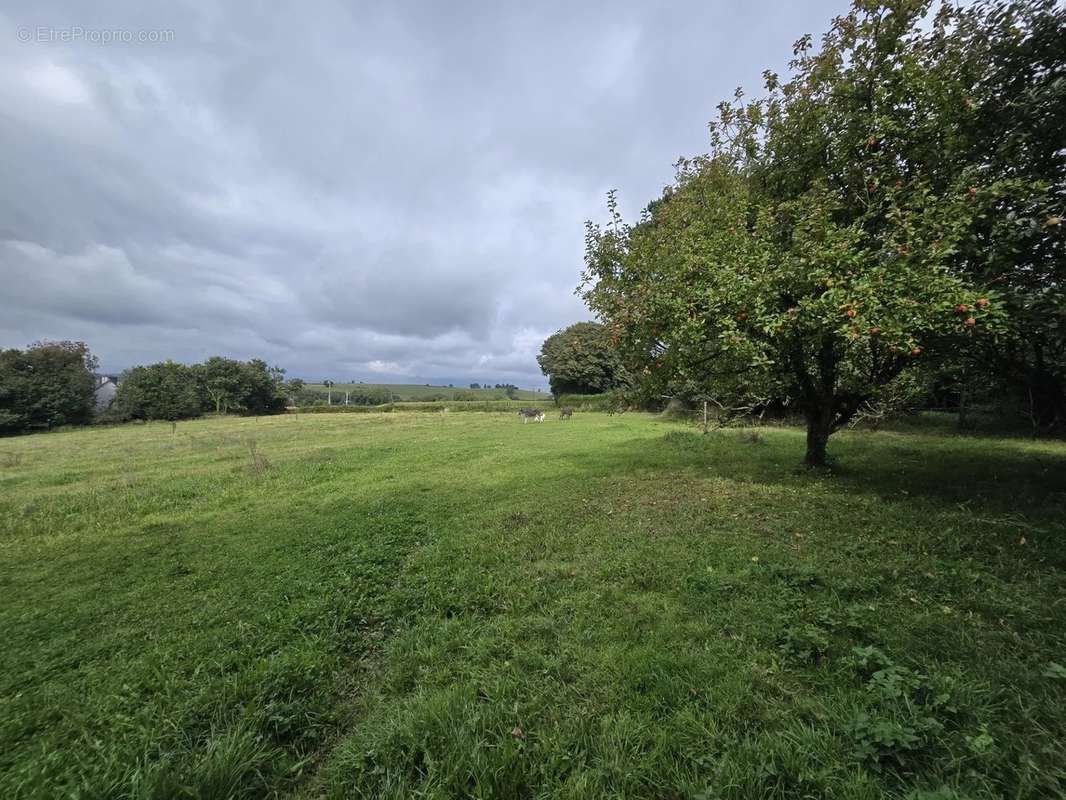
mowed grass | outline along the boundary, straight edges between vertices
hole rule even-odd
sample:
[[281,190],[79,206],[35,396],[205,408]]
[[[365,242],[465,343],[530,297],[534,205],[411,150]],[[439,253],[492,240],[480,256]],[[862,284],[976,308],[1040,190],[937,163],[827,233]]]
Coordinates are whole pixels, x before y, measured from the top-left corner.
[[37,435],[0,441],[0,797],[669,798],[1038,798],[1062,796],[1066,782],[1066,450],[1062,443],[905,433],[846,433],[830,443],[839,466],[827,475],[797,469],[804,436],[797,430],[699,432],[642,415],[578,414],[572,422],[521,423],[514,414],[389,414],[203,420]]

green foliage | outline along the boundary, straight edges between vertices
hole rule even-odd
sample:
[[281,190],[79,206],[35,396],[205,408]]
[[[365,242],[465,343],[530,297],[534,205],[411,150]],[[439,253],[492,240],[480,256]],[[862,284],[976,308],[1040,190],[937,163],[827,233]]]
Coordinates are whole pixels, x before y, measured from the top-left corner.
[[569,407],[584,411],[615,411],[624,408],[624,400],[613,393],[595,394],[577,394],[565,393],[554,396],[554,404],[559,407]]
[[[709,155],[680,162],[676,181],[634,226],[624,224],[611,197],[609,228],[589,225],[584,289],[587,302],[606,322],[644,384],[661,393],[679,385],[730,405],[775,402],[803,410],[809,422],[807,463],[824,464],[826,440],[868,404],[877,403],[898,375],[933,357],[947,356],[1008,334],[1009,301],[1000,284],[974,265],[974,259],[1018,244],[995,223],[1005,208],[1029,208],[1024,225],[1029,231],[1048,188],[1037,180],[1010,180],[987,174],[988,155],[980,147],[956,147],[956,139],[980,135],[974,117],[986,118],[996,105],[1002,136],[1022,135],[1026,124],[1000,96],[979,85],[985,72],[957,69],[973,38],[983,37],[984,51],[1006,48],[1025,75],[1037,76],[1043,66],[1062,63],[1061,40],[1047,34],[1063,21],[1050,2],[1037,1],[941,8],[932,27],[923,24],[930,2],[856,3],[850,14],[835,21],[814,53],[809,36],[797,44],[789,81],[767,72],[764,98],[722,104]],[[1038,246],[1030,235],[1023,261]],[[984,249],[973,247],[976,234],[982,232]],[[1027,113],[1039,117],[1042,112],[1030,102]],[[1023,81],[1010,92],[1027,92]]]
[[358,389],[352,390],[348,398],[348,402],[354,405],[373,406],[390,403],[397,399],[393,392],[386,388],[380,387],[361,387]]
[[292,378],[282,384],[280,388],[281,393],[288,401],[289,405],[294,406],[300,405],[300,399],[306,390],[306,386],[305,381],[299,378]]
[[[950,686],[939,686],[927,676],[897,664],[876,647],[854,647],[852,663],[867,679],[868,710],[859,713],[849,726],[849,732],[855,742],[857,756],[868,761],[874,766],[913,771],[915,759],[934,755],[933,750],[945,728],[945,723],[957,710],[953,704]],[[978,747],[985,749],[989,746],[987,734],[983,734]]]
[[155,420],[178,420],[199,416],[202,411],[201,391],[196,370],[174,361],[167,361],[152,365],[135,367],[123,373],[112,405],[116,414],[126,419]]
[[205,407],[213,406],[216,413],[222,413],[230,409],[239,407],[243,386],[243,378],[241,364],[235,360],[216,356],[210,358],[204,363],[194,367],[199,385],[205,397]]
[[939,115],[915,113],[910,122],[918,127],[907,139],[912,149],[922,148],[922,156],[941,182],[977,169],[976,196],[990,199],[989,211],[979,216],[963,241],[956,258],[957,268],[996,288],[1008,314],[1009,331],[1000,347],[981,346],[966,354],[970,363],[983,366],[984,382],[1023,406],[1038,425],[1066,422],[1066,299],[1061,289],[1066,277],[1066,237],[1062,223],[1066,166],[1061,133],[1066,124],[1066,8],[1052,0],[984,4],[939,14],[935,30],[940,51],[926,62],[930,75],[927,107],[944,108]]
[[625,377],[620,358],[605,327],[597,323],[584,322],[575,324],[546,338],[537,360],[543,373],[548,377],[553,395],[570,394],[598,394],[614,388],[624,382]]
[[264,361],[257,359],[246,362],[220,357],[212,357],[208,361],[190,367],[170,361],[148,366],[135,367],[122,375],[113,406],[112,417],[116,419],[154,419],[177,420],[198,416],[205,411],[225,412],[232,411],[257,415],[284,412],[288,394],[302,392],[303,382],[283,383],[284,370],[269,367]]
[[270,367],[261,359],[253,359],[248,362],[240,362],[241,391],[238,397],[238,408],[245,413],[256,415],[278,413],[285,409],[285,394],[283,386],[284,370],[277,367]]
[[824,629],[816,625],[805,625],[803,626],[790,626],[786,631],[782,639],[780,646],[781,651],[788,659],[802,663],[819,663],[829,650],[829,640]]
[[[226,411],[231,410],[255,414],[277,413],[283,410],[288,396],[302,393],[303,383],[299,379],[283,384],[284,371],[257,359],[244,362],[214,356],[203,364],[190,367],[170,361],[132,368],[124,373],[111,408],[96,416],[99,422],[118,422],[131,419],[183,419],[197,416],[204,410]],[[32,428],[87,424],[93,417],[96,361],[85,344],[77,342],[41,342],[21,351],[13,349],[0,352],[0,433],[20,432]]]
[[35,428],[50,428],[56,426],[86,424],[91,418],[94,405],[95,378],[93,372],[97,362],[83,342],[37,342],[24,350],[12,349],[0,351],[0,433],[19,433]]
[[287,394],[300,392],[304,388],[301,380],[296,388],[291,385],[286,388],[283,381],[284,370],[269,367],[263,360],[256,359],[247,362],[216,356],[192,368],[200,391],[204,399],[202,405],[205,410],[212,409],[219,414],[230,410],[254,414],[279,413],[285,406]]

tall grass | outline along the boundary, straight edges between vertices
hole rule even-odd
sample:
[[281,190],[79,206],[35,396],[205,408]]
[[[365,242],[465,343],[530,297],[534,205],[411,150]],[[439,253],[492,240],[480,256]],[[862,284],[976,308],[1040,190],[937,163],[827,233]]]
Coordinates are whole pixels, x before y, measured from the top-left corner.
[[0,631],[0,797],[731,798],[1040,798],[1061,796],[1066,788],[1066,617],[1060,610],[1066,591],[1066,444],[1023,439],[946,436],[925,431],[840,433],[831,446],[835,469],[814,474],[799,468],[804,432],[782,427],[708,433],[641,414],[578,413],[572,421],[525,425],[513,414],[409,413],[224,418],[73,431],[0,440]]

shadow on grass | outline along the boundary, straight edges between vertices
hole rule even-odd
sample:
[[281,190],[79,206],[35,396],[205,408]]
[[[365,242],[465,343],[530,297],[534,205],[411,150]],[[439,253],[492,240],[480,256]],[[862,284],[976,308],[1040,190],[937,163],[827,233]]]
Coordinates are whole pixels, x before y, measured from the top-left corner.
[[749,431],[723,430],[707,433],[674,429],[655,439],[613,444],[587,455],[570,456],[570,465],[591,476],[688,471],[695,477],[714,475],[742,482],[791,486],[816,484],[833,491],[871,494],[896,503],[909,497],[977,513],[1014,515],[1058,522],[1066,515],[1066,447],[1034,449],[1021,440],[850,432],[835,437],[830,446],[833,465],[828,471],[809,471],[802,467],[803,432],[773,428],[754,438]]
[[974,511],[1057,517],[1066,511],[1066,448],[1057,454],[1027,450],[1017,442],[1004,439],[993,442],[976,438],[886,436],[876,435],[865,440],[862,434],[853,434],[833,471],[835,479],[850,491],[869,491],[884,497],[915,496],[943,504],[964,507]]

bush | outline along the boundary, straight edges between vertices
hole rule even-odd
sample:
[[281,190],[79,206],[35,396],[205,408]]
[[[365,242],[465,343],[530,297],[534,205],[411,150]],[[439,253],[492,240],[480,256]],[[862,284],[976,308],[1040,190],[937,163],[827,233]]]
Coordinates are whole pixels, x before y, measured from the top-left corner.
[[554,397],[554,404],[560,407],[565,406],[584,411],[613,411],[621,407],[617,398],[610,393],[598,394],[581,394],[563,393]]
[[135,367],[125,372],[119,384],[113,405],[117,418],[151,420],[175,420],[195,417],[201,414],[201,396],[196,374],[193,370],[180,363],[168,361],[152,365]]

